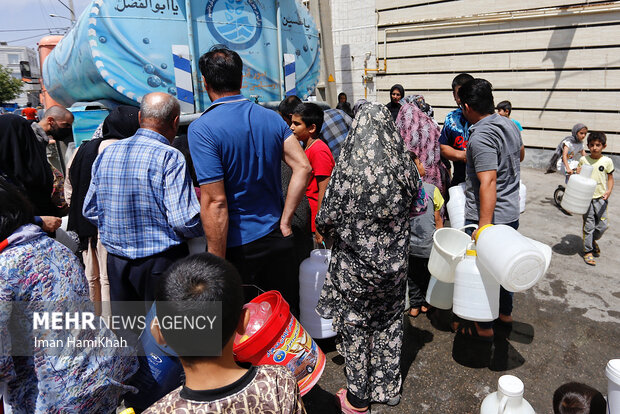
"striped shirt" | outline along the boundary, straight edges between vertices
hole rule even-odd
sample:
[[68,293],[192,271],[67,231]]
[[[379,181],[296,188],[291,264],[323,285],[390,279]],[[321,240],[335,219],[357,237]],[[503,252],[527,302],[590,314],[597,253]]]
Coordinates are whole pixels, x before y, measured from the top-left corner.
[[102,243],[111,254],[131,259],[146,257],[162,252],[188,238],[201,236],[202,230],[199,214],[200,208],[182,153],[170,146],[168,140],[157,132],[140,128],[135,135],[112,144],[99,155],[93,165],[91,183],[84,202],[83,215],[98,227]]

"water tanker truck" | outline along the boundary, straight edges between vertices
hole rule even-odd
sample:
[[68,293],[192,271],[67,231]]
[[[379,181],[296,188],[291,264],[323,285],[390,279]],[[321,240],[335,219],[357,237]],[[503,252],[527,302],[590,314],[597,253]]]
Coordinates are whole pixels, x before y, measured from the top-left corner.
[[[105,116],[105,110],[119,104],[139,105],[143,96],[151,92],[167,92],[179,98],[185,119],[191,119],[206,109],[210,103],[203,84],[198,64],[199,57],[212,48],[224,46],[239,53],[244,63],[242,95],[260,102],[279,101],[286,95],[295,94],[303,99],[313,92],[318,80],[320,60],[318,31],[313,20],[305,6],[295,0],[267,1],[263,0],[94,0],[79,18],[74,26],[48,55],[43,64],[42,75],[46,89],[54,100],[72,110],[76,116],[74,135],[77,146]],[[97,115],[88,115],[87,108],[102,108]]]

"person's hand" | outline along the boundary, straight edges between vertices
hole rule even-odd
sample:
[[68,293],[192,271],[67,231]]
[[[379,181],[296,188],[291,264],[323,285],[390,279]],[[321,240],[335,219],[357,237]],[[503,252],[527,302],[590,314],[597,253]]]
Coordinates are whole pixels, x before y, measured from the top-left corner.
[[571,175],[575,172],[572,169],[568,168],[566,168],[566,174],[570,176]]
[[290,236],[292,233],[292,229],[290,225],[291,224],[282,223],[281,221],[280,225],[280,229],[283,236],[286,237]]
[[606,191],[602,197],[603,200],[608,200],[609,196],[610,196],[611,192],[609,189],[608,191]]
[[581,168],[580,166],[576,168],[575,171],[576,174],[580,174],[581,172]]
[[48,144],[55,144],[56,142],[54,139],[50,138],[48,142]]
[[45,232],[52,233],[56,231],[61,225],[62,221],[61,218],[56,217],[52,216],[41,216],[42,223],[41,227]]
[[465,162],[467,162],[467,154],[466,156],[467,149],[465,149],[461,152],[463,153],[462,157],[462,161]]
[[315,231],[315,235],[314,236],[315,242],[317,245],[321,245],[324,243],[324,239],[322,235],[317,231]]

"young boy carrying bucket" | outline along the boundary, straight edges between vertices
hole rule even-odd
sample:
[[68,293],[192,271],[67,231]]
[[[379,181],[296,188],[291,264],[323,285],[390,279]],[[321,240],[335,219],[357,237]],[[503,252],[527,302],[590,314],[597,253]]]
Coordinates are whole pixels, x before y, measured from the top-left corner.
[[[234,333],[242,335],[249,320],[249,313],[243,310],[243,293],[239,274],[231,264],[223,259],[208,253],[191,256],[173,265],[163,277],[156,296],[158,324],[151,330],[158,343],[167,344],[178,354],[184,369],[186,378],[185,384],[167,395],[144,412],[151,414],[166,412],[224,412],[229,413],[246,412],[305,413],[296,379],[285,367],[267,365],[245,369],[236,364],[233,354]],[[182,316],[186,321],[206,316],[217,302],[221,303],[221,344],[216,344],[221,356],[205,356],[208,341],[213,341],[214,333],[211,329],[198,329],[199,323],[186,329],[180,329],[176,326],[166,326],[165,319]]]

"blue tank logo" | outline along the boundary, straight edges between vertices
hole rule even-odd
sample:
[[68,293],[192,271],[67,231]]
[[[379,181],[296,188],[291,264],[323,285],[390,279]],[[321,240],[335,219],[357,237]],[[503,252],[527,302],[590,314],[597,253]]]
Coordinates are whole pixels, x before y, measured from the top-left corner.
[[247,49],[253,46],[259,39],[262,31],[262,18],[258,7],[254,0],[208,0],[207,2],[205,14],[207,25],[210,32],[217,41],[234,50],[238,50]]

